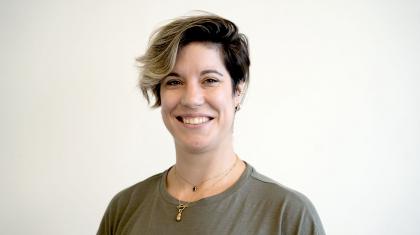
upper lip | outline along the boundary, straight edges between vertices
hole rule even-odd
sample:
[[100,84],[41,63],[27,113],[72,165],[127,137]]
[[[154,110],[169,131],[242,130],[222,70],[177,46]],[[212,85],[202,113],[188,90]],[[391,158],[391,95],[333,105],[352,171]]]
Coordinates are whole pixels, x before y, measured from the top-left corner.
[[174,116],[178,117],[189,118],[202,117],[206,117],[213,118],[213,116],[208,114],[198,113],[186,113],[184,114],[178,114]]

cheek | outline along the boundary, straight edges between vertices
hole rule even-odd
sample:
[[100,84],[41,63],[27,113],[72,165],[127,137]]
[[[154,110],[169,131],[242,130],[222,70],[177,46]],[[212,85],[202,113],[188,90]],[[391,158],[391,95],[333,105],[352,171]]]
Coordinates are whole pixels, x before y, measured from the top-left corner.
[[163,118],[165,119],[165,116],[169,114],[171,109],[172,109],[173,103],[168,95],[164,94],[161,94],[161,113]]
[[167,109],[171,107],[175,102],[175,96],[170,92],[166,92],[168,91],[164,92],[163,92],[160,94],[161,104],[162,109]]
[[171,123],[171,110],[173,109],[168,99],[164,99],[162,96],[161,103],[161,118],[166,128],[170,131],[171,129],[172,124]]
[[212,95],[214,104],[215,105],[221,109],[229,110],[233,110],[234,108],[234,96],[233,98],[231,92],[225,90],[224,92],[217,92],[219,93]]

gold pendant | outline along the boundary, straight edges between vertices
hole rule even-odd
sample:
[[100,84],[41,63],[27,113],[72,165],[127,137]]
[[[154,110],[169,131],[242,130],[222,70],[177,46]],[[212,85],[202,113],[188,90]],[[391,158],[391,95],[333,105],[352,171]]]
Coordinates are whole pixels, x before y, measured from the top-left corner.
[[198,187],[197,186],[193,186],[192,190],[194,191],[192,192],[196,192],[198,189]]
[[176,220],[177,222],[181,221],[182,217],[180,216],[182,216],[182,212],[178,212],[177,217],[176,215]]
[[177,206],[178,212],[176,217],[176,221],[179,222],[181,221],[182,217],[182,213],[184,209],[188,207],[188,205],[180,204]]

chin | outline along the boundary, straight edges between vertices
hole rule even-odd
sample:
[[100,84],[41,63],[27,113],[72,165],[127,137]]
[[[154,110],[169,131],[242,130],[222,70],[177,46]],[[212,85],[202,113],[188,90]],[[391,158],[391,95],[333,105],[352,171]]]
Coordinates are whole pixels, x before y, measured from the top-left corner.
[[177,147],[178,147],[192,153],[202,153],[208,151],[210,148],[211,150],[211,144],[205,141],[193,141],[193,142],[178,144],[177,143]]

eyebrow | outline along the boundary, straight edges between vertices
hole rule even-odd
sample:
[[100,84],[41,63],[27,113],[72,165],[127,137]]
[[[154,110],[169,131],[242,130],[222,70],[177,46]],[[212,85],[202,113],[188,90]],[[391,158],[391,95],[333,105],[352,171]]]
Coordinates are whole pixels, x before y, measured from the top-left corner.
[[180,77],[180,75],[174,72],[172,72],[170,73],[165,77],[175,76],[173,77]]
[[216,70],[210,70],[212,69],[208,70],[203,70],[200,74],[200,75],[204,75],[210,73],[215,73],[223,77],[223,74]]
[[[213,73],[217,74],[223,77],[223,74],[220,72],[216,70],[208,69],[210,70],[203,70],[200,74],[201,76],[206,74]],[[179,74],[175,72],[170,72],[172,73],[169,73],[166,77],[174,76],[175,77],[180,77],[180,75]]]

